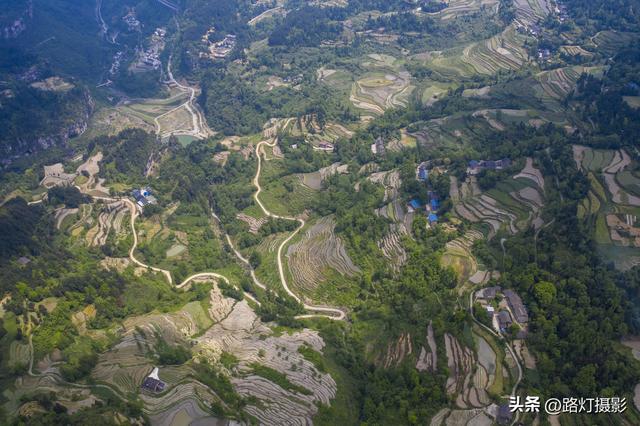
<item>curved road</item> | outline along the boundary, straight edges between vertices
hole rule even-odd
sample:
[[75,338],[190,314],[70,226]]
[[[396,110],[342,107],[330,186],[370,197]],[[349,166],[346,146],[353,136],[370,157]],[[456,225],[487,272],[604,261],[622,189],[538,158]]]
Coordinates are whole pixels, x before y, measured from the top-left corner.
[[[299,218],[276,215],[268,210],[259,199],[259,195],[262,190],[259,181],[262,164],[262,158],[260,154],[260,148],[264,145],[274,148],[277,143],[277,138],[270,143],[263,141],[259,142],[256,147],[256,152],[258,163],[256,175],[253,180],[253,184],[257,189],[253,197],[256,202],[264,213],[266,215],[273,218],[295,221],[299,222],[299,227],[286,239],[282,242],[278,248],[277,255],[277,261],[281,284],[287,293],[298,302],[302,304],[305,309],[314,312],[321,312],[328,315],[320,315],[331,319],[342,320],[346,319],[346,313],[341,309],[309,305],[305,303],[295,294],[291,290],[287,284],[282,261],[282,252],[287,243],[305,226],[305,221]],[[319,315],[304,315],[297,318],[306,318],[318,316]]]
[[[285,217],[276,215],[267,210],[258,197],[261,190],[259,179],[261,172],[261,159],[259,151],[263,144],[273,147],[278,142],[275,140],[270,144],[263,140],[256,147],[256,152],[258,159],[258,167],[253,182],[257,189],[254,199],[266,215],[275,218],[298,221],[301,225],[278,247],[277,258],[278,268],[281,282],[285,291],[308,311],[317,312],[303,315],[295,316],[299,319],[322,317],[334,320],[342,320],[346,319],[346,313],[339,309],[305,304],[300,298],[291,291],[287,284],[282,261],[282,253],[284,246],[306,225],[304,220],[291,217]],[[133,235],[133,243],[129,251],[129,258],[134,264],[163,274],[169,283],[173,285],[173,279],[170,271],[148,265],[142,262],[135,257],[138,241],[137,232],[135,226],[135,221],[139,215],[135,203],[126,198],[92,196],[93,199],[110,202],[122,201],[127,204],[131,213],[130,220],[131,231]],[[191,275],[175,287],[181,289],[196,279],[208,278],[221,279],[229,284],[228,278],[220,274],[212,272],[202,272]],[[235,249],[229,236],[225,234],[228,243],[235,254],[241,261],[249,265],[252,279],[259,288],[265,290],[268,288],[258,280],[253,269],[247,260]],[[260,306],[260,302],[251,295],[245,292],[246,297]]]
[[161,131],[161,126],[159,122],[159,119],[182,108],[186,108],[192,119],[192,130],[185,130],[179,129],[170,133],[173,133],[183,135],[189,135],[200,138],[205,138],[214,134],[214,132],[209,128],[203,115],[195,103],[196,95],[196,90],[192,87],[183,85],[176,80],[173,75],[171,69],[171,59],[170,57],[167,66],[168,82],[174,85],[183,92],[189,92],[189,99],[184,103],[154,118],[156,129],[158,136],[162,136]]

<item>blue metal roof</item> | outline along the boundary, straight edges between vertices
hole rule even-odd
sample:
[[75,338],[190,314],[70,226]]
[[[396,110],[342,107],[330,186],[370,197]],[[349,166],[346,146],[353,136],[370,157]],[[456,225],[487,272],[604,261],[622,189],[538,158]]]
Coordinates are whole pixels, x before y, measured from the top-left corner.
[[437,222],[438,220],[438,216],[434,213],[430,213],[428,217],[429,222]]
[[410,204],[412,208],[417,209],[418,209],[422,206],[419,200],[415,199],[412,200],[411,200],[409,204]]

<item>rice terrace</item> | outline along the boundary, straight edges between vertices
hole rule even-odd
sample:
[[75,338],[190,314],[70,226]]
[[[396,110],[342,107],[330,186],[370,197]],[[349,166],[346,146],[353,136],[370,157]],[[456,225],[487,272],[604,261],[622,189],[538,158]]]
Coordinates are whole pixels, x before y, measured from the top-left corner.
[[[224,0],[16,0],[2,4],[0,27],[0,425],[422,425],[443,426],[640,424],[640,66],[640,8],[637,0]],[[577,408],[586,401],[596,401],[589,414]],[[551,397],[565,404],[550,413]]]

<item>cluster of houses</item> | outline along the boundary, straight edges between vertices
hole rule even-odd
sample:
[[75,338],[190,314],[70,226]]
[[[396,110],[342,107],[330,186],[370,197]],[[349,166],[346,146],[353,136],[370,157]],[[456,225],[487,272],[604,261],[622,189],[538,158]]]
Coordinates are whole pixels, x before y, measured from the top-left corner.
[[286,76],[283,78],[283,82],[292,86],[295,86],[303,82],[304,76],[303,74],[295,74],[297,75]]
[[554,11],[558,17],[559,21],[562,23],[569,19],[569,16],[567,6],[563,4],[558,1],[556,1],[556,3]]
[[[424,208],[429,224],[432,225],[438,222],[438,212],[440,208],[440,198],[436,191],[430,190],[428,193],[428,202],[423,206],[421,202],[416,199],[410,200],[407,208],[410,213],[418,211]],[[427,183],[429,178],[429,171],[431,166],[431,162],[427,161],[419,164],[416,169],[416,180],[423,183]]]
[[157,200],[152,194],[151,190],[148,188],[141,188],[139,189],[134,189],[131,194],[139,207],[143,208],[148,205],[153,204],[157,204]]
[[[521,330],[517,334],[516,338],[522,338],[526,337],[526,325],[529,320],[528,312],[519,295],[512,290],[508,289],[503,290],[499,285],[478,290],[475,294],[475,299],[485,310],[489,316],[493,327],[497,332],[505,333],[510,329],[511,325],[515,323],[521,326]],[[500,295],[505,296],[498,302]]]
[[473,160],[468,163],[467,174],[470,175],[476,175],[484,170],[502,170],[507,168],[511,166],[511,160],[508,158],[497,160]]
[[135,66],[137,68],[157,70],[161,67],[160,55],[164,48],[165,44],[166,29],[162,28],[157,28],[151,37],[151,40],[149,48],[145,50],[140,50],[138,53],[139,58]]
[[533,37],[537,37],[542,33],[542,29],[541,26],[535,23],[531,24],[525,25],[519,22],[516,22],[516,30],[521,33],[529,35]]
[[208,58],[213,60],[226,58],[233,50],[236,45],[237,39],[236,35],[230,34],[226,35],[223,40],[215,42],[211,42],[211,37],[217,30],[212,26],[202,37],[202,42],[207,48],[208,52],[200,52],[200,58]]
[[141,385],[141,389],[148,392],[155,393],[159,393],[163,392],[166,387],[166,383],[161,380],[160,379],[158,374],[159,370],[156,366],[151,373],[144,379]]
[[135,10],[131,9],[122,19],[127,25],[129,31],[140,31],[141,25],[140,21],[137,19],[136,15]]
[[420,200],[414,199],[410,200],[407,206],[408,213],[414,213],[424,209],[424,211],[427,216],[428,221],[430,225],[437,223],[439,218],[437,213],[440,208],[440,203],[438,195],[435,191],[429,191],[429,201],[423,206]]

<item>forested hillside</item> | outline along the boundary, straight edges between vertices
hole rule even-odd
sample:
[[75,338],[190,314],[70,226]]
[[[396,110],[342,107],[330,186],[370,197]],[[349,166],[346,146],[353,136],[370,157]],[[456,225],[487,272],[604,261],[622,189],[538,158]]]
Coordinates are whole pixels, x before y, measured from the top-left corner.
[[[640,127],[640,26],[637,0],[453,0],[445,1],[287,0],[69,0],[0,2],[0,423],[14,425],[94,424],[435,425],[640,425]],[[598,399],[597,412],[544,411],[552,397],[569,404],[575,398]],[[519,410],[513,402],[539,396],[541,410]]]

